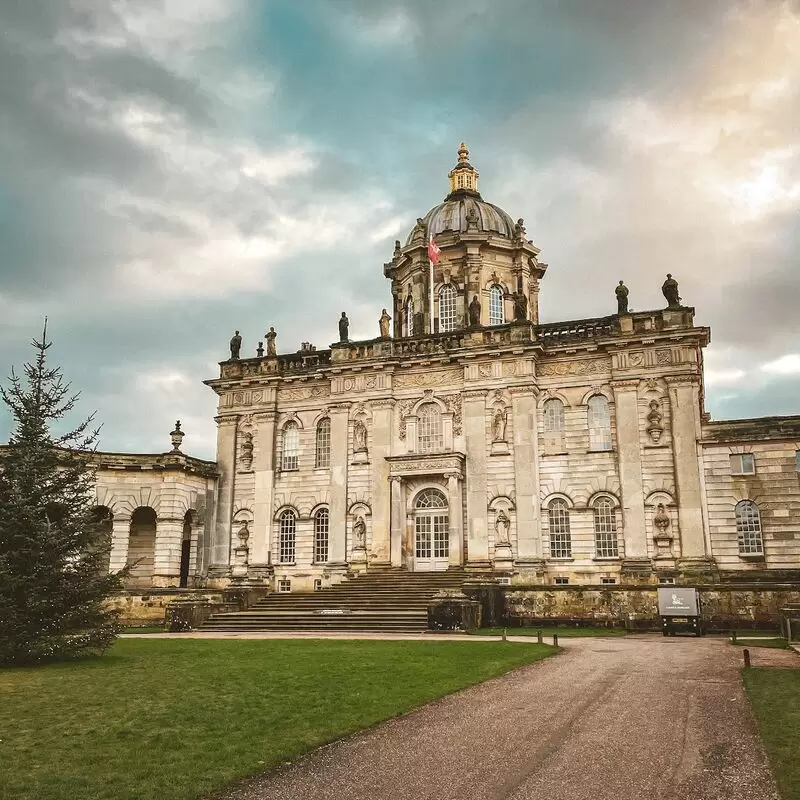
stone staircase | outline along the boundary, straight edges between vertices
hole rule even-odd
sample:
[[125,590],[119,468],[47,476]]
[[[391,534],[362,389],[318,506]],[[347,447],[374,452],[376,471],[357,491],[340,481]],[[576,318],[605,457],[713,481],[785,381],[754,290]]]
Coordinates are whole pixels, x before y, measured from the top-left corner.
[[200,626],[203,631],[318,631],[419,633],[427,630],[427,606],[430,599],[441,589],[459,589],[467,578],[462,568],[441,572],[410,572],[400,569],[387,569],[364,574],[332,587],[309,593],[275,593],[263,598],[247,611],[213,614]]

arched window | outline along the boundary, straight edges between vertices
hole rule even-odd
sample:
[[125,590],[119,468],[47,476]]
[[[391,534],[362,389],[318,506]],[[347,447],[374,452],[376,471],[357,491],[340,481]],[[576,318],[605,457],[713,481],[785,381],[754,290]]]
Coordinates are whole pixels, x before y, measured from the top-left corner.
[[442,286],[439,292],[439,332],[448,332],[455,329],[456,315],[456,288],[451,284],[447,284]]
[[501,286],[496,284],[491,287],[489,295],[489,326],[504,324],[505,320],[504,310],[503,291]]
[[323,508],[318,510],[314,516],[314,563],[323,563],[328,561],[329,514],[328,508]]
[[290,471],[298,469],[299,444],[299,428],[296,422],[290,421],[283,426],[282,449],[282,457],[281,462],[283,471]]
[[436,403],[430,402],[420,406],[418,411],[417,436],[417,452],[440,452],[443,448],[443,428],[440,408]]
[[449,516],[447,499],[441,491],[434,489],[427,489],[422,491],[416,499],[414,515],[415,529],[415,570],[446,570],[449,562]]
[[616,512],[612,501],[607,498],[600,498],[594,505],[595,554],[597,558],[618,558],[618,546]]
[[330,418],[326,417],[317,423],[316,434],[316,450],[315,467],[318,469],[325,469],[330,467],[330,459],[331,425]]
[[739,555],[763,555],[763,542],[760,515],[757,504],[750,500],[742,500],[735,505],[735,515],[738,539]]
[[594,395],[589,399],[588,406],[589,450],[596,451],[607,451],[612,449],[610,412],[607,398],[601,394]]
[[548,517],[550,540],[550,552],[551,558],[571,558],[571,536],[569,510],[566,502],[562,499],[556,498],[551,501],[548,506]]
[[291,510],[284,510],[279,517],[279,563],[293,563],[295,559],[296,533],[296,514]]
[[406,319],[406,336],[414,336],[414,303],[412,297],[409,296],[406,303],[405,313]]

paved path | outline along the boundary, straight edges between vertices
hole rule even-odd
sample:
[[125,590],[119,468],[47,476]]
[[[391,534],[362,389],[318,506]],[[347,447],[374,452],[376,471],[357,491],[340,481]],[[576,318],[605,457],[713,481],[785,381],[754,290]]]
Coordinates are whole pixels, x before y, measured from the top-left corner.
[[[548,800],[774,800],[778,797],[740,681],[741,651],[720,640],[649,637],[562,640],[568,652],[442,699],[410,714],[318,750],[288,766],[248,781],[223,796],[229,800]],[[752,648],[753,664],[799,666],[800,662],[791,651]]]

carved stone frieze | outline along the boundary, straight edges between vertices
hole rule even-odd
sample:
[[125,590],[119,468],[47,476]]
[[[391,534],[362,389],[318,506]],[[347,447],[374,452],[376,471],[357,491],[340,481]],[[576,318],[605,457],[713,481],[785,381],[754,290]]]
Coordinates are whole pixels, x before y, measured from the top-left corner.
[[361,392],[385,389],[389,388],[390,376],[385,373],[373,374],[341,375],[332,378],[331,383],[331,394],[340,394],[354,392]]
[[330,395],[330,388],[326,385],[312,385],[299,387],[281,388],[279,391],[279,401],[283,402],[323,398],[328,398]]
[[544,362],[539,365],[539,375],[544,377],[555,376],[577,376],[590,375],[602,373],[609,371],[611,364],[605,359],[576,360],[549,362]]
[[443,453],[441,454],[425,454],[391,457],[387,459],[390,463],[390,477],[418,474],[435,474],[445,476],[453,475],[459,479],[463,478],[464,455],[459,453]]
[[394,375],[394,387],[399,389],[451,385],[449,384],[461,382],[462,374],[460,368],[428,372],[402,373]]
[[223,407],[251,406],[273,401],[275,396],[275,389],[242,389],[228,392],[223,396],[222,403]]
[[619,370],[660,367],[681,363],[681,347],[657,347],[638,350],[631,350],[615,353],[612,357],[614,369]]

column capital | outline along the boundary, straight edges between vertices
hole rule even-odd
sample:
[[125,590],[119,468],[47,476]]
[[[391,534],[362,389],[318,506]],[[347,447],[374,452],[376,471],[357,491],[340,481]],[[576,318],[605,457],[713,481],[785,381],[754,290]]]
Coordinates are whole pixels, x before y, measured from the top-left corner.
[[370,401],[371,407],[374,408],[394,408],[397,401],[393,398],[378,398]]
[[353,403],[349,401],[336,401],[338,402],[332,403],[328,406],[329,413],[335,413],[348,412],[353,405]]
[[265,422],[267,423],[276,421],[278,417],[278,411],[262,411],[253,413],[252,417],[254,422],[259,423]]
[[238,425],[239,414],[225,414],[225,415],[214,416],[214,421],[217,423],[218,427],[230,427]]
[[391,488],[399,487],[402,481],[402,476],[394,475],[389,475],[389,481]]
[[488,390],[484,389],[471,389],[462,392],[462,396],[465,401],[476,400],[484,400],[488,395]]
[[528,384],[507,386],[507,390],[512,397],[517,396],[523,396],[527,394],[537,397],[539,393],[539,387],[535,384],[532,383]]
[[638,391],[640,383],[640,379],[636,378],[637,379],[627,379],[613,380],[609,383],[611,387],[615,392],[620,391]]
[[664,379],[669,386],[694,385],[700,385],[700,379],[699,375],[693,374],[681,374],[679,375],[670,375],[664,376]]
[[460,480],[464,476],[459,472],[448,472],[444,474],[444,478],[450,481],[451,479],[456,480]]

